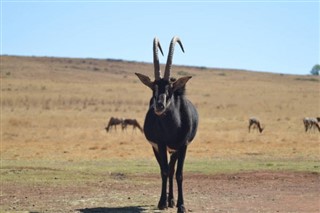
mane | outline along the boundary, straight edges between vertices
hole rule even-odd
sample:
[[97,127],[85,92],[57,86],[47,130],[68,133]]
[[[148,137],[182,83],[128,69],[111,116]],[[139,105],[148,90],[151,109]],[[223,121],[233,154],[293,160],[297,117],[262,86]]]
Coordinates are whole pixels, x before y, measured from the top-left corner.
[[174,92],[174,96],[184,96],[185,94],[185,90],[186,92],[185,86],[179,89]]

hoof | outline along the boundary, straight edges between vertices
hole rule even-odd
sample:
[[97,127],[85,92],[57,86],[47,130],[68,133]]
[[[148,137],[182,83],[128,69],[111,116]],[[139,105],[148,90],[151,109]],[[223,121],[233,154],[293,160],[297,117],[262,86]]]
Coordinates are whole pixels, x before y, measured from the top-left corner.
[[177,213],[186,213],[186,209],[185,209],[184,205],[180,205],[179,207],[178,205]]
[[174,208],[175,206],[174,198],[170,199],[168,201],[168,207],[170,208]]
[[160,201],[159,201],[158,205],[158,209],[161,210],[163,210],[167,208],[168,206],[167,207],[167,202],[165,201],[166,202]]

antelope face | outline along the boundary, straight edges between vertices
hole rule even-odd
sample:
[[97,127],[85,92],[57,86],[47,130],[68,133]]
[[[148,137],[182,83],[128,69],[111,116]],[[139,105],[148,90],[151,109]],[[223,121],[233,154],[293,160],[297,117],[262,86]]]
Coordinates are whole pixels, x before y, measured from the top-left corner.
[[159,116],[163,114],[167,109],[170,106],[172,94],[172,88],[168,81],[163,80],[159,80],[159,81],[154,82],[153,89],[152,87],[153,93],[153,104],[152,104],[155,114]]
[[191,77],[191,76],[182,77],[177,80],[170,79],[170,82],[164,79],[157,80],[153,81],[151,81],[149,77],[139,73],[134,73],[137,75],[141,82],[147,86],[153,91],[153,95],[151,100],[152,102],[150,103],[154,110],[155,114],[159,116],[164,114],[169,107],[171,103],[174,98],[173,96],[176,91],[185,87],[185,85]]

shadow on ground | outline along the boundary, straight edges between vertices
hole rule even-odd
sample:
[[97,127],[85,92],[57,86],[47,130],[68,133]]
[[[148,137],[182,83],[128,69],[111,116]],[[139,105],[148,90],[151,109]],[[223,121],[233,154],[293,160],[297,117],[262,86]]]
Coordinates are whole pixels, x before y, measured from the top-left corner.
[[148,212],[154,207],[150,206],[129,206],[127,207],[102,207],[94,208],[76,209],[81,213],[139,213]]

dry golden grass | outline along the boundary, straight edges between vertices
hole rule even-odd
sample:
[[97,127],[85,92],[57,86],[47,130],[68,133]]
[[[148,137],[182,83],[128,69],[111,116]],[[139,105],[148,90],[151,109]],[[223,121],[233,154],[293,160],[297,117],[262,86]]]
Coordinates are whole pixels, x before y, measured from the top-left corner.
[[[133,72],[140,72],[153,77],[152,65],[148,64],[111,60],[75,59],[23,57],[1,56],[1,158],[7,160],[24,159],[81,160],[104,159],[153,159],[152,149],[140,132],[132,133],[130,128],[127,133],[115,132],[107,134],[104,128],[110,116],[129,118],[136,118],[142,125],[151,93],[135,76]],[[320,115],[320,86],[319,77],[270,74],[244,71],[173,66],[173,76],[188,75],[194,76],[187,84],[187,96],[197,106],[200,116],[200,123],[197,137],[188,152],[188,158],[197,159],[210,159],[214,158],[233,159],[259,158],[264,159],[288,159],[319,160],[319,148],[320,140],[318,132],[304,133],[302,117],[315,117]],[[265,129],[264,134],[248,133],[248,119],[251,115],[260,118]]]

